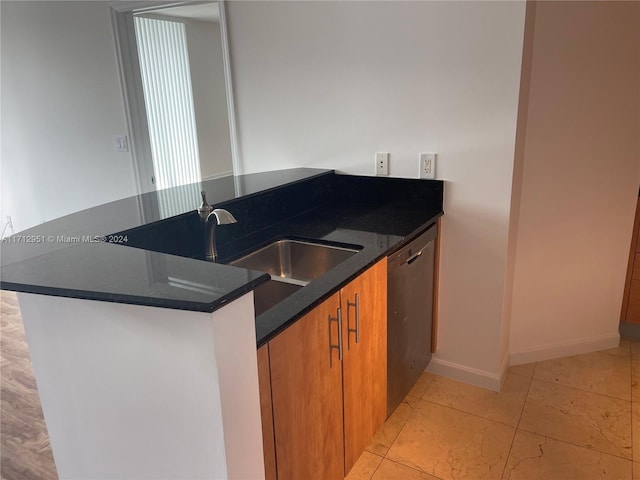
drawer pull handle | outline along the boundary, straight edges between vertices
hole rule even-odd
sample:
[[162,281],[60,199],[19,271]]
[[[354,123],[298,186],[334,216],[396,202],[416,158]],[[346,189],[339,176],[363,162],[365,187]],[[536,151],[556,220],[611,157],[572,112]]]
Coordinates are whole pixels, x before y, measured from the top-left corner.
[[[342,311],[340,307],[337,310],[337,317],[328,316],[329,335],[330,365],[331,368],[332,364],[332,350],[337,348],[339,356],[339,360],[342,361],[343,359],[343,354],[342,331]],[[336,344],[332,343],[331,324],[335,321],[338,325],[338,343]]]
[[[360,325],[359,302],[359,294],[355,293],[355,302],[351,302],[347,299],[347,323],[348,345],[348,350],[350,347],[350,334],[354,332],[356,337],[355,341],[357,345],[360,341]],[[349,313],[352,306],[355,310],[355,329],[350,328],[350,315]]]

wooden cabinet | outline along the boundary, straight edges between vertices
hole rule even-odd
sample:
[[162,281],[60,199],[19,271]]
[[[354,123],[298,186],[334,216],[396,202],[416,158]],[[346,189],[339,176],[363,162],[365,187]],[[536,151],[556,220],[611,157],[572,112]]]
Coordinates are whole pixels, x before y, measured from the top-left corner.
[[338,313],[340,306],[339,294],[335,294],[302,318],[269,343],[277,473],[279,479],[323,479],[342,478],[343,466],[342,370],[338,350],[330,346],[338,343]]
[[273,423],[272,407],[271,384],[268,345],[264,345],[257,350],[258,371],[261,415],[262,422],[263,450],[265,469],[265,480],[273,480],[277,479]]
[[377,264],[341,290],[342,309],[344,313],[343,328],[345,341],[343,371],[344,399],[345,475],[351,469],[378,429],[386,419],[387,371],[387,294],[386,289],[387,265],[386,259]]
[[[277,478],[281,480],[295,479],[322,480],[343,479],[386,418],[386,259],[374,266],[296,322],[268,343],[268,372],[263,368],[266,362],[264,354],[260,355],[263,367],[259,369],[261,397],[267,396],[270,389],[272,417],[264,430],[265,417],[269,415],[268,407],[263,407],[263,429],[269,438],[268,425],[273,424],[273,443],[265,438],[265,457],[273,444],[275,451]],[[271,382],[265,380],[268,373]]]
[[637,206],[632,239],[629,257],[627,273],[621,313],[621,320],[630,323],[640,323],[640,242],[638,242],[638,238],[640,231],[640,200]]

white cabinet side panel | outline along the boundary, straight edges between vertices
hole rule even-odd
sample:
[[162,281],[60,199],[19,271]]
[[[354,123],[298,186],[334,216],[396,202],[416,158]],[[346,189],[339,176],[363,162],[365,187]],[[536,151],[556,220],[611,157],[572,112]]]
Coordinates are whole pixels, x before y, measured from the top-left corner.
[[258,381],[256,340],[253,296],[252,292],[228,306],[224,316],[214,312],[214,325],[215,349],[219,376],[223,422],[225,433],[225,447],[229,479],[264,479],[264,465]]
[[[158,479],[227,479],[220,395],[211,314],[19,293],[19,300],[42,406],[60,479]],[[214,314],[221,320],[226,317],[224,308]]]

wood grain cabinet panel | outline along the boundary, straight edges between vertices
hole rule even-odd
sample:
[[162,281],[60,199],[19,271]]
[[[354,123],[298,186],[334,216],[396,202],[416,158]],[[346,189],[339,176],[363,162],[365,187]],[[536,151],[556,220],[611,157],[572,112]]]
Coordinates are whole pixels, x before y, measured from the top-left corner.
[[[387,262],[385,258],[365,272],[270,341],[266,349],[258,355],[266,471],[268,480],[271,471],[280,480],[342,480],[353,466],[386,418],[387,359]],[[270,458],[275,458],[275,468],[270,467]]]
[[321,480],[342,479],[344,474],[343,459],[344,452],[343,433],[342,385],[342,366],[337,349],[331,348],[331,344],[338,344],[339,338],[338,322],[329,319],[337,318],[340,302],[339,294],[335,294],[269,342],[273,412],[278,480]]
[[638,234],[640,230],[640,199],[637,205],[632,238],[629,256],[627,272],[621,312],[621,320],[630,323],[640,323],[640,243],[638,240]]
[[640,280],[640,253],[636,253],[634,257],[635,257],[633,261],[632,278],[634,280]]
[[346,341],[343,366],[345,461],[345,475],[349,472],[386,418],[387,368],[386,360],[387,356],[387,299],[386,288],[387,266],[386,259],[374,266],[341,290],[341,302],[343,310],[343,333]]
[[259,387],[263,442],[263,449],[265,468],[265,480],[275,480],[277,477],[275,451],[275,442],[273,424],[273,418],[271,394],[271,381],[269,359],[268,344],[259,348],[257,352]]
[[635,280],[635,279],[631,281],[631,285],[629,295],[628,305],[626,317],[626,321],[630,323],[640,323],[640,280]]

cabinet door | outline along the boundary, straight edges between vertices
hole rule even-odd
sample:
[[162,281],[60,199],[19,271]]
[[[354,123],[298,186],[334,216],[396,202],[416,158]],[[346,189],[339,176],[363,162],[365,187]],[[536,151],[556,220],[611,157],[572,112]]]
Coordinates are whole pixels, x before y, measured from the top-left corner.
[[624,292],[621,313],[621,320],[630,323],[640,323],[640,242],[638,241],[640,226],[640,198],[637,203],[630,251]]
[[344,475],[343,452],[342,366],[337,349],[331,348],[331,344],[338,344],[339,336],[337,317],[340,304],[339,294],[335,294],[269,342],[273,410],[278,480],[285,480],[342,480]]
[[386,288],[387,274],[387,260],[383,259],[341,290],[341,296],[343,311],[343,325],[345,342],[343,367],[344,401],[345,458],[345,475],[349,472],[376,432],[386,419],[387,403],[387,300]]
[[257,350],[259,387],[261,414],[263,441],[263,451],[265,467],[265,480],[277,480],[276,470],[275,447],[273,425],[271,384],[268,345],[264,345]]

